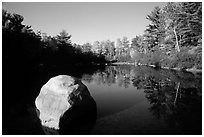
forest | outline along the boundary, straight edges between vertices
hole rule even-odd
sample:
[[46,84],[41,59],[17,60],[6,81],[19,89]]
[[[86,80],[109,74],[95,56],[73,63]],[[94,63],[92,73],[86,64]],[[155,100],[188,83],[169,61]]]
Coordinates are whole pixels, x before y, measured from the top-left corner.
[[202,2],[168,2],[163,8],[155,7],[151,13],[146,18],[150,23],[144,31],[144,34],[136,36],[130,40],[125,36],[114,41],[108,40],[100,41],[96,41],[92,44],[90,43],[78,44],[71,41],[71,35],[66,30],[62,30],[57,36],[50,36],[43,32],[34,32],[31,26],[23,24],[24,17],[17,14],[12,14],[3,9],[2,12],[2,34],[3,56],[4,63],[6,59],[6,63],[7,67],[17,66],[30,67],[38,65],[65,66],[75,65],[76,66],[97,66],[104,65],[108,63],[119,62],[131,63],[135,65],[145,65],[164,68],[173,68],[181,70],[192,69],[197,70],[202,68]]
[[[142,35],[136,35],[132,38],[124,36],[115,40],[106,40],[90,42],[80,44],[72,42],[72,34],[65,28],[55,36],[51,36],[44,32],[34,30],[30,24],[24,24],[24,17],[18,14],[9,12],[2,8],[2,73],[3,77],[2,88],[2,134],[41,134],[42,126],[37,120],[35,102],[41,88],[51,78],[58,75],[67,75],[75,77],[81,80],[89,89],[92,96],[97,103],[97,118],[101,115],[107,114],[108,119],[105,123],[102,118],[102,125],[98,127],[94,125],[98,135],[102,128],[107,135],[107,128],[115,133],[116,129],[122,133],[149,134],[153,133],[176,134],[202,134],[202,73],[196,72],[202,72],[202,2],[169,2],[163,7],[156,7],[145,17],[149,21]],[[79,122],[79,124],[71,120],[71,133],[76,126],[76,132],[84,126],[87,131],[92,130],[89,125],[83,123],[76,117]],[[115,108],[124,108],[116,113],[111,112]],[[167,131],[161,130],[166,124]],[[184,71],[191,71],[197,73],[190,73]],[[76,114],[83,114],[77,110]],[[133,109],[129,104],[134,104]],[[116,123],[122,121],[120,125]],[[121,112],[125,115],[120,116]],[[139,18],[135,16],[131,18]],[[137,29],[134,33],[137,34]],[[76,116],[74,111],[73,116]],[[130,130],[125,131],[130,127]],[[125,17],[120,18],[125,19]]]

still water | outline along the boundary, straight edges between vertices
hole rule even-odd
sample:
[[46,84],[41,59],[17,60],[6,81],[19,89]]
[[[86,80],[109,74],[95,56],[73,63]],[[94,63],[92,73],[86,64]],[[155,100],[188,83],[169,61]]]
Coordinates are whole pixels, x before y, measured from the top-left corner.
[[108,66],[105,71],[96,73],[92,75],[84,75],[82,79],[85,85],[87,85],[97,105],[97,114],[98,112],[96,123],[91,132],[91,134],[201,134],[202,116],[201,112],[202,92],[201,76],[194,76],[190,73],[185,73],[166,70],[156,70],[148,67],[114,66]]
[[[43,130],[41,129],[35,114],[33,102],[39,93],[40,88],[51,77],[62,74],[71,75],[80,78],[84,84],[88,87],[91,95],[96,103],[96,108],[95,119],[91,115],[92,124],[83,123],[79,118],[74,126],[70,126],[74,132],[67,132],[71,134],[80,134],[109,135],[113,134],[118,135],[130,134],[135,135],[149,135],[161,134],[165,135],[172,134],[202,134],[202,78],[201,74],[195,74],[184,72],[179,72],[167,70],[158,70],[148,67],[138,67],[123,65],[119,66],[108,66],[103,69],[96,69],[83,72],[83,67],[79,72],[77,69],[70,71],[68,69],[44,68],[38,69],[30,86],[30,92],[28,88],[27,96],[21,98],[23,99],[27,98],[27,101],[8,107],[6,100],[3,103],[3,134],[44,134]],[[87,115],[82,118],[89,120]],[[31,92],[31,89],[37,91],[36,93]],[[75,112],[70,114],[76,115]],[[7,105],[6,110],[4,107]]]

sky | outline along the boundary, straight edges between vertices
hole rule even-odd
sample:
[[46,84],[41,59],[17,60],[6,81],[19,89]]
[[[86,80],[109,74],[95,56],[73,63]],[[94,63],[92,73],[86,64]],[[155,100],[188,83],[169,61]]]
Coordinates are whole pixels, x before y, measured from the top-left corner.
[[5,2],[2,7],[9,12],[19,14],[23,16],[24,18],[23,24],[27,25],[31,25],[35,32],[38,30],[48,35],[55,36],[61,32],[62,30],[66,30],[72,36],[71,41],[78,44],[83,44],[87,42],[93,43],[95,41],[100,41],[108,39],[114,41],[118,38],[125,36],[130,40],[137,35],[142,35],[146,27],[150,22],[146,18],[147,15],[151,13],[155,6],[163,7],[166,3],[160,2],[75,2],[77,3],[71,2]]

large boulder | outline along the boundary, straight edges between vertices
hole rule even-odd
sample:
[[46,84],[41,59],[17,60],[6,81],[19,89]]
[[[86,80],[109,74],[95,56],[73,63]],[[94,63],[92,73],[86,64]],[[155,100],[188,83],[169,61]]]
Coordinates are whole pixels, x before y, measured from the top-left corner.
[[73,77],[65,75],[60,75],[50,79],[41,89],[39,94],[35,101],[35,104],[39,112],[39,118],[41,121],[42,126],[56,130],[60,130],[60,125],[64,126],[60,123],[62,123],[67,120],[61,120],[61,118],[64,119],[65,112],[66,112],[70,109],[75,106],[79,106],[83,104],[84,100],[92,100],[92,105],[94,101],[94,103],[95,109],[96,107],[95,102],[90,95],[90,94],[86,86],[79,80]]

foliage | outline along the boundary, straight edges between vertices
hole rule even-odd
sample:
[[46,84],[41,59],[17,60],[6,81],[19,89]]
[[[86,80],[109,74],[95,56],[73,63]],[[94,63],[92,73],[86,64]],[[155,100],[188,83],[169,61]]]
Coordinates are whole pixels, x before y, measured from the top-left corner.
[[14,64],[18,62],[22,67],[26,65],[24,64],[31,65],[45,64],[50,65],[60,65],[67,66],[73,64],[79,64],[92,65],[98,63],[103,63],[107,62],[104,56],[93,53],[90,46],[86,44],[87,45],[77,45],[71,43],[71,36],[64,30],[57,35],[53,37],[49,36],[45,33],[38,32],[36,33],[32,30],[31,26],[29,26],[22,24],[24,18],[20,15],[16,14],[11,14],[4,10],[3,9],[2,15],[3,51],[4,51],[3,58],[6,58],[9,64],[15,63]]
[[[39,59],[38,62],[45,62],[49,64],[92,64],[116,61],[121,62],[134,62],[137,64],[156,65],[158,67],[168,67],[172,68],[177,67],[183,69],[194,67],[201,69],[202,67],[202,2],[180,2],[182,3],[169,2],[163,8],[155,7],[151,13],[147,17],[150,23],[145,30],[143,35],[135,36],[130,42],[127,37],[118,38],[114,43],[112,40],[96,41],[93,44],[89,43],[85,43],[81,45],[71,43],[71,35],[64,30],[57,35],[53,37],[41,32],[34,33],[31,27],[26,25],[22,24],[23,18],[21,15],[15,14],[11,14],[4,10],[2,12],[3,43],[5,45],[10,45],[5,48],[9,52],[14,50],[24,54],[29,53],[26,56],[32,55]],[[15,39],[13,43],[8,41],[11,37]],[[14,43],[19,43],[19,48],[14,47]],[[36,41],[32,43],[28,41]],[[23,53],[25,49],[26,53]]]
[[147,42],[151,49],[155,47],[156,46],[158,46],[159,42],[159,41],[161,38],[162,32],[160,28],[161,24],[161,10],[158,6],[156,7],[155,7],[153,11],[152,11],[150,15],[146,16],[148,17],[146,18],[152,22],[150,23],[145,31],[147,32],[146,39]]
[[182,9],[182,15],[185,16],[186,24],[188,24],[189,25],[184,28],[182,28],[182,34],[183,42],[182,40],[183,45],[190,45],[197,46],[202,38],[202,3],[200,2],[183,2],[185,3],[181,3]]
[[[132,60],[134,60],[137,62],[141,62],[141,64],[156,65],[164,67],[185,69],[194,67],[201,69],[202,67],[202,53],[201,55],[202,45],[201,41],[202,37],[202,2],[186,2],[178,3],[170,2],[162,9],[157,7],[146,17],[150,22],[141,40],[137,35],[132,41],[132,47],[136,52],[131,51]],[[144,55],[138,57],[139,53]],[[194,50],[198,48],[200,50]]]
[[71,45],[71,41],[70,38],[71,40],[71,35],[70,35],[65,31],[67,30],[61,30],[63,31],[58,34],[60,35],[57,35],[55,39],[57,40],[57,44],[60,45],[64,46],[67,45]]

